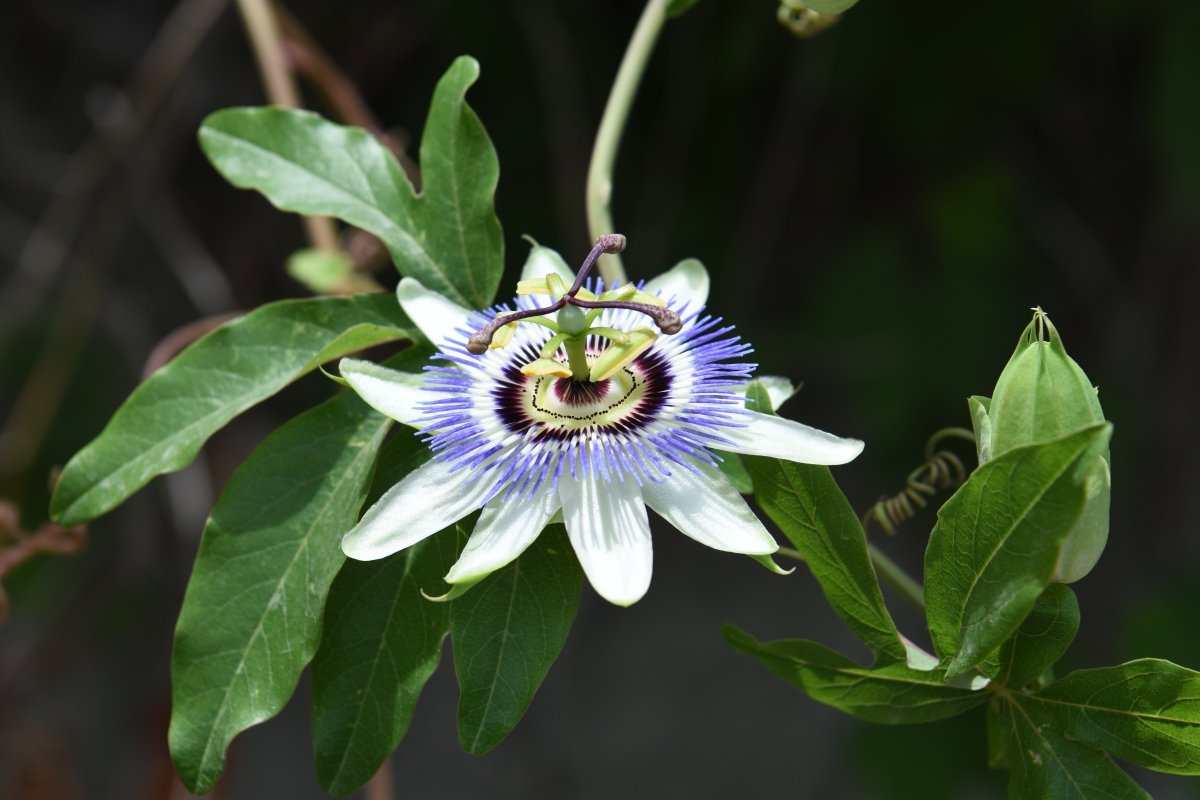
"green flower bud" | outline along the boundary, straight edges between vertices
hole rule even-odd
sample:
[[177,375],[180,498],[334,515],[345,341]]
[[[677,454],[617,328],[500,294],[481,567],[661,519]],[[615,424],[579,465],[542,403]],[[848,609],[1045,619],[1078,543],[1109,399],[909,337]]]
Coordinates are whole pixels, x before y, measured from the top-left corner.
[[[1042,310],[1037,307],[1032,321],[1022,335],[1012,356],[998,379],[992,398],[972,397],[968,401],[976,436],[980,464],[1017,447],[1053,440],[1105,419],[1096,389],[1078,364],[1067,354],[1056,329]],[[1055,580],[1064,583],[1074,582],[1090,572],[1103,551],[1108,535],[1110,487],[1110,458],[1107,447],[1087,470],[1083,481],[1087,498],[1083,511],[1065,540],[1055,573]]]

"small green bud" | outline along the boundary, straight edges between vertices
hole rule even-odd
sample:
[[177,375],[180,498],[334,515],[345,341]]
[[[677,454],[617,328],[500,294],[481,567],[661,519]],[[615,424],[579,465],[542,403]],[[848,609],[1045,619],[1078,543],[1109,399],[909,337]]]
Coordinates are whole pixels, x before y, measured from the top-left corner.
[[[971,397],[969,405],[976,435],[980,464],[1017,447],[1049,441],[1105,419],[1099,401],[1097,391],[1080,366],[1067,354],[1056,329],[1042,310],[1036,307],[1033,319],[1020,338],[1016,349],[998,380],[991,398]],[[1107,447],[1085,471],[1084,486],[1087,497],[1083,511],[1065,540],[1056,570],[1055,580],[1064,583],[1074,582],[1090,572],[1103,550],[1109,534],[1110,461]]]

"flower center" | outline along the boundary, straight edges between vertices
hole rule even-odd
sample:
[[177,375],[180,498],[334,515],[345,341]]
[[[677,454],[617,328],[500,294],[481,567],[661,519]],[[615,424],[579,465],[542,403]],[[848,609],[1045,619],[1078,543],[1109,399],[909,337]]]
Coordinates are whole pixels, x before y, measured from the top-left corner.
[[[514,432],[557,439],[570,439],[600,430],[619,431],[637,430],[654,417],[670,387],[671,379],[665,360],[651,356],[642,356],[601,381],[581,381],[574,378],[550,375],[532,376],[522,374],[516,366],[509,367],[507,385],[493,392],[496,410],[508,429]],[[600,353],[588,352],[588,360],[593,363]]]

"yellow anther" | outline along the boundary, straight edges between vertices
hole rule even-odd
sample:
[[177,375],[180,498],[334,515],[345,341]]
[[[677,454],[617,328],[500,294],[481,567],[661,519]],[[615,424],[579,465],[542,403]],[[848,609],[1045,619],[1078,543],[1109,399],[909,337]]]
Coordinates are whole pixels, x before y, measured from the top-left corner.
[[509,344],[513,338],[518,324],[516,321],[500,327],[493,335],[492,339],[489,345],[489,349],[495,349],[502,348]]
[[561,378],[567,378],[572,376],[571,370],[565,365],[558,361],[547,358],[539,358],[525,365],[520,369],[521,373],[529,377],[541,377],[549,375]]
[[627,334],[628,338],[625,344],[612,344],[595,360],[591,366],[589,378],[593,382],[605,380],[630,363],[648,349],[658,337],[657,333],[645,327],[632,330]]
[[516,292],[519,295],[547,295],[551,294],[545,278],[539,279],[523,280],[518,282]]
[[556,301],[562,298],[568,291],[570,287],[566,283],[559,275],[552,273],[547,275],[545,280],[551,295]]

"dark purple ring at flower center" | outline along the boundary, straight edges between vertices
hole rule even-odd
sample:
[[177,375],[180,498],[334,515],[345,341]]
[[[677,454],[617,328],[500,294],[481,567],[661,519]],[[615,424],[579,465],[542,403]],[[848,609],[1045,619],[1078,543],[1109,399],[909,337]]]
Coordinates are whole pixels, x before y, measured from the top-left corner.
[[555,380],[552,389],[557,400],[568,406],[579,406],[593,403],[601,399],[608,391],[610,383],[609,379],[596,382],[584,381],[573,378]]

